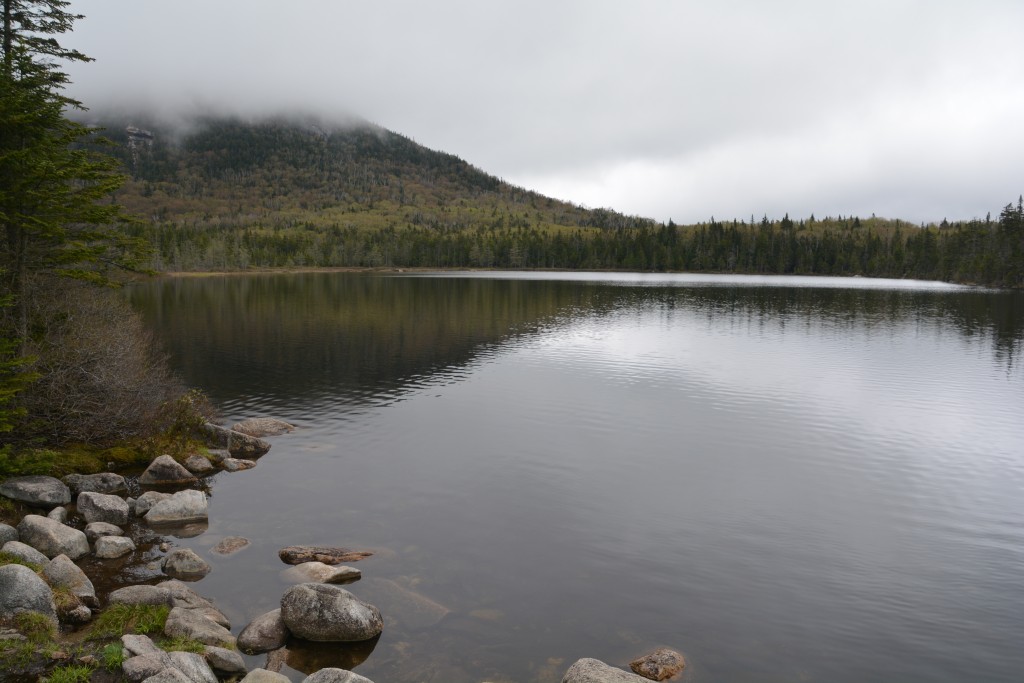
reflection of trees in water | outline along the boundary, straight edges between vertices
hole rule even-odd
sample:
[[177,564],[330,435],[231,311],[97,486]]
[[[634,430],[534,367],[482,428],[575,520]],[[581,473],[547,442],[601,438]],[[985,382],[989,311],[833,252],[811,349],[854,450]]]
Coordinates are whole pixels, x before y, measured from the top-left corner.
[[439,371],[462,367],[510,335],[531,334],[550,326],[628,308],[654,306],[687,310],[715,319],[723,314],[746,317],[760,324],[802,322],[854,329],[891,326],[911,319],[927,325],[950,325],[964,336],[990,338],[996,358],[1011,368],[1024,339],[1024,293],[969,291],[947,292],[717,285],[640,287],[607,283],[447,277],[385,277],[360,274],[313,273],[303,274],[160,280],[132,291],[132,300],[167,343],[188,381],[231,396],[251,394],[264,382],[272,384],[275,395],[287,397],[346,392],[353,403],[424,380]]

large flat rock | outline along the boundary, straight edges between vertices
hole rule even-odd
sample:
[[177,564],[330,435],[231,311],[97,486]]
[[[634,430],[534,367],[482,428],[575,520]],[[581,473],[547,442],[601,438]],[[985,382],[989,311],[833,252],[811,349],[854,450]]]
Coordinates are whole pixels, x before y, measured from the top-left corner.
[[56,478],[43,475],[31,475],[10,478],[0,483],[0,495],[32,506],[50,509],[54,507],[71,503],[71,490],[62,482]]

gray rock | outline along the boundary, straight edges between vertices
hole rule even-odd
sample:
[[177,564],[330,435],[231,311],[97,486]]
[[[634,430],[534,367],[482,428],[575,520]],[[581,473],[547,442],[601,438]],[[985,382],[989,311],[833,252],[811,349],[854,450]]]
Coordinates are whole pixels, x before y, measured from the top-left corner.
[[289,632],[282,618],[280,609],[275,609],[253,619],[242,631],[238,636],[237,645],[242,652],[251,655],[274,650],[284,646],[288,640]]
[[187,548],[175,548],[165,557],[162,563],[162,568],[165,574],[174,578],[194,581],[200,579],[210,572],[211,566],[207,563],[192,550]]
[[222,461],[221,465],[224,470],[228,472],[236,472],[251,469],[256,466],[256,462],[252,460],[230,458],[226,458]]
[[78,566],[65,555],[58,555],[48,562],[43,571],[43,577],[53,588],[64,588],[74,595],[86,605],[94,607],[99,607],[95,589],[91,581],[82,569]]
[[143,683],[193,683],[184,673],[173,667],[165,669],[159,673],[146,679]]
[[121,641],[124,649],[130,657],[146,654],[159,653],[163,651],[146,635],[126,634],[121,637]]
[[374,555],[369,551],[354,550],[342,547],[322,546],[289,546],[279,550],[278,555],[283,562],[293,565],[314,561],[322,562],[326,564],[335,565],[347,562],[354,562]]
[[186,459],[184,464],[185,468],[194,474],[199,475],[204,475],[214,471],[216,469],[209,459],[200,455],[192,455]]
[[274,418],[250,418],[237,423],[231,427],[232,431],[253,437],[275,436],[291,432],[295,429],[294,425],[288,423]]
[[41,614],[57,625],[57,614],[52,591],[45,581],[29,568],[16,564],[0,566],[0,621],[5,621],[22,612],[35,612]]
[[62,612],[59,609],[60,622],[73,625],[82,625],[88,623],[92,618],[92,611],[87,605],[79,604]]
[[244,549],[250,545],[250,541],[244,537],[231,536],[223,539],[216,544],[211,550],[212,553],[219,555],[230,555]]
[[269,671],[265,669],[257,668],[249,672],[245,677],[241,679],[240,683],[290,683],[290,680],[282,674]]
[[381,615],[377,608],[361,601],[345,589],[332,584],[305,583],[289,588],[281,597],[281,616],[289,631],[297,637],[307,640],[323,642],[347,642],[367,640],[381,634],[383,627]]
[[344,583],[354,581],[361,577],[361,570],[348,566],[333,566],[316,561],[299,564],[282,571],[280,577],[289,583],[304,583],[308,582],[321,583]]
[[205,656],[212,669],[217,673],[229,677],[240,674],[247,674],[248,670],[241,655],[236,651],[214,646],[206,646],[205,651]]
[[36,515],[26,515],[18,525],[19,535],[23,542],[35,548],[50,558],[60,554],[66,554],[70,559],[75,560],[89,553],[89,544],[83,532],[42,516]]
[[155,525],[173,525],[208,520],[208,506],[206,497],[203,492],[195,490],[185,490],[177,492],[170,497],[158,502],[145,514],[145,518],[148,523]]
[[117,525],[124,525],[128,523],[129,511],[128,506],[124,499],[115,495],[86,491],[79,494],[76,503],[78,511],[88,523],[97,522],[104,522]]
[[134,656],[124,660],[122,664],[122,672],[127,680],[133,683],[139,683],[160,673],[172,666],[169,654],[159,649],[155,652],[150,652]]
[[68,486],[73,494],[78,494],[82,492],[94,492],[106,494],[118,493],[127,489],[126,481],[123,476],[115,473],[108,472],[88,475],[82,474],[69,474],[61,479]]
[[169,455],[162,455],[155,458],[139,478],[140,485],[147,486],[184,485],[197,482],[197,478]]
[[306,677],[302,683],[373,683],[371,680],[347,670],[338,668],[324,668]]
[[8,554],[30,563],[44,567],[49,563],[50,559],[46,557],[43,553],[28,545],[19,541],[9,541],[0,548],[0,552]]
[[57,506],[48,512],[47,516],[48,518],[61,523],[66,523],[68,519],[68,510],[63,506]]
[[596,659],[586,658],[577,661],[569,668],[562,679],[562,683],[646,683],[647,679],[608,665]]
[[217,609],[213,603],[197,593],[180,580],[172,579],[158,585],[167,589],[171,596],[170,601],[171,607],[180,607],[194,611],[227,629],[231,629],[231,624],[227,617]]
[[207,423],[202,428],[213,447],[226,448],[233,458],[258,458],[270,450],[270,444],[260,438],[254,437],[219,426]]
[[97,539],[94,546],[94,553],[98,558],[105,559],[115,559],[130,554],[136,550],[136,546],[130,538],[123,536],[104,536]]
[[165,624],[164,633],[170,637],[183,637],[197,640],[207,645],[212,645],[229,649],[235,646],[236,639],[228,630],[203,616],[194,610],[178,607],[173,607],[170,612]]
[[0,523],[0,548],[9,541],[16,541],[20,539],[16,528],[5,523]]
[[634,660],[630,663],[630,667],[633,672],[645,678],[656,681],[661,681],[673,677],[684,669],[686,665],[684,656],[677,651],[667,648],[660,648],[655,651]]
[[10,478],[0,483],[0,495],[29,505],[48,509],[61,505],[65,505],[71,502],[71,494],[69,488],[58,479],[43,475],[33,475]]
[[204,657],[198,654],[189,652],[171,652],[169,655],[173,666],[183,673],[194,683],[218,683],[218,679]]
[[162,492],[152,491],[147,491],[142,494],[136,499],[134,507],[134,512],[136,516],[143,516],[158,502],[171,498],[171,494]]
[[230,457],[230,453],[225,449],[209,449],[207,452],[207,456],[211,463],[218,467],[222,463],[224,459]]
[[171,593],[167,588],[161,586],[135,585],[116,589],[108,594],[108,604],[166,605],[170,605]]
[[93,543],[99,538],[107,536],[123,536],[124,532],[122,528],[116,525],[104,522],[93,522],[86,525],[84,532],[88,540]]

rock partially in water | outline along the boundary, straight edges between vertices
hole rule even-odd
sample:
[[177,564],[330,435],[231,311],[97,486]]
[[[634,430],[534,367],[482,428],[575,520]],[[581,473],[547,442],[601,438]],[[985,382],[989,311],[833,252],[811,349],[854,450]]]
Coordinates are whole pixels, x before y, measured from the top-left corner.
[[269,671],[265,669],[257,668],[249,672],[245,677],[241,679],[240,683],[290,683],[290,679],[279,673]]
[[180,607],[173,607],[168,616],[164,630],[165,635],[172,638],[181,637],[193,639],[208,645],[212,645],[229,649],[235,647],[236,640],[229,630],[215,623],[196,611]]
[[336,668],[324,668],[306,677],[302,683],[373,683],[371,680],[347,670]]
[[69,487],[56,478],[43,475],[29,475],[31,476],[14,477],[7,479],[0,484],[0,495],[36,507],[49,509],[61,505],[65,505],[71,502],[71,493]]
[[348,583],[358,580],[361,576],[361,571],[355,568],[347,566],[332,566],[316,560],[295,565],[281,572],[281,578],[289,583],[305,583],[309,582],[320,583]]
[[246,654],[252,655],[275,650],[284,646],[290,634],[282,618],[280,609],[276,609],[254,618],[242,631],[238,637],[237,644],[239,649]]
[[18,525],[18,532],[22,541],[40,551],[50,559],[63,553],[73,560],[79,559],[89,553],[89,545],[85,534],[81,531],[39,515],[26,515]]
[[252,459],[260,457],[270,450],[270,444],[262,439],[228,429],[208,422],[202,427],[212,447],[227,449],[232,457]]
[[383,621],[379,610],[372,605],[363,602],[341,587],[329,584],[306,583],[289,588],[281,597],[281,617],[289,630],[295,637],[318,642],[345,642],[367,640],[379,636],[383,629]]
[[295,429],[294,425],[288,423],[274,418],[250,418],[237,423],[231,427],[232,431],[258,438],[269,436],[275,436],[291,432]]
[[84,532],[88,540],[93,543],[99,538],[107,536],[124,536],[124,530],[120,527],[116,525],[104,522],[93,522],[86,525]]
[[135,551],[136,547],[134,543],[131,539],[124,536],[104,536],[97,539],[94,546],[94,553],[98,558],[105,559],[115,559],[129,554]]
[[56,625],[58,620],[52,591],[45,581],[29,568],[19,564],[0,566],[0,621],[7,621],[22,612],[34,612],[42,615]]
[[568,669],[562,679],[562,683],[645,683],[646,679],[636,675],[608,665],[598,660],[590,658],[585,658],[577,661]]
[[196,490],[183,490],[175,493],[168,498],[156,502],[145,514],[146,521],[152,525],[182,525],[192,522],[205,521],[208,517],[208,503],[204,493]]
[[221,465],[224,470],[228,472],[236,472],[251,469],[255,467],[257,463],[253,460],[231,458],[226,458],[222,461]]
[[0,523],[0,547],[10,541],[19,541],[19,536],[16,528],[5,523]]
[[163,586],[133,585],[114,590],[107,596],[108,604],[166,605],[170,605],[171,599],[171,593],[169,589]]
[[127,525],[129,513],[128,505],[125,500],[115,495],[87,491],[79,494],[76,503],[77,510],[85,519],[87,523],[102,522],[117,525]]
[[211,566],[207,563],[192,550],[187,548],[176,548],[165,557],[162,563],[162,568],[165,574],[174,578],[189,581],[196,581],[207,575],[211,570]]
[[12,540],[3,545],[0,551],[27,562],[41,566],[45,566],[49,563],[50,559],[38,550],[26,544],[16,540]]
[[170,456],[165,454],[155,458],[139,478],[139,483],[144,486],[165,486],[186,485],[194,483],[198,480],[194,475]]
[[212,669],[217,673],[225,677],[230,677],[247,674],[248,670],[242,657],[238,652],[214,646],[206,646],[205,651],[205,656]]
[[223,539],[210,549],[214,554],[226,556],[240,551],[246,548],[250,545],[250,541],[246,538],[235,536],[231,536]]
[[216,468],[209,459],[200,455],[191,455],[184,463],[185,468],[194,474],[199,475],[204,475],[213,472]]
[[94,492],[107,494],[118,493],[127,489],[126,481],[122,475],[107,472],[95,474],[69,474],[61,479],[69,487],[72,493],[76,495],[83,492]]
[[341,547],[315,546],[289,546],[279,550],[279,556],[285,563],[294,565],[315,561],[330,565],[335,565],[347,562],[354,562],[373,555],[370,551],[353,550]]
[[676,675],[686,667],[685,657],[677,651],[667,648],[659,648],[653,652],[633,660],[630,664],[632,671],[645,678],[656,681],[662,681]]
[[58,555],[48,562],[43,571],[43,577],[51,587],[66,589],[87,605],[93,607],[98,607],[97,595],[93,584],[84,571],[65,555]]

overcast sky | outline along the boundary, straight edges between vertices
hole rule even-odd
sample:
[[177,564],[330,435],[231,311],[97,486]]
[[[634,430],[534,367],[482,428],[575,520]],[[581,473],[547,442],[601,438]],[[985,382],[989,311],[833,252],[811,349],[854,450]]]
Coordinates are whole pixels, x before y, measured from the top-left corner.
[[709,219],[851,214],[929,221],[993,215],[1024,191],[1024,0],[524,0],[404,0],[72,0],[71,9],[86,16],[62,42],[97,59],[71,68],[71,93],[98,111],[112,103],[153,106],[172,113],[211,107],[252,115],[290,110],[330,117],[353,113],[524,187],[576,203],[682,223]]

